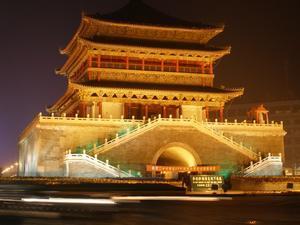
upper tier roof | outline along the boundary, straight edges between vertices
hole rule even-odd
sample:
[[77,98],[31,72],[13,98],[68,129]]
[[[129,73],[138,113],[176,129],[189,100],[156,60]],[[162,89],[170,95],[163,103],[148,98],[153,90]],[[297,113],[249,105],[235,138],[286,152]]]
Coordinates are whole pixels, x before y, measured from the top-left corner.
[[186,50],[204,51],[211,52],[223,51],[226,52],[230,51],[230,47],[219,47],[208,45],[201,44],[197,43],[181,42],[176,42],[176,43],[164,41],[156,40],[144,40],[133,38],[112,37],[102,36],[95,36],[91,38],[87,38],[83,39],[94,43],[98,43],[107,44],[118,45],[135,46],[153,48],[179,49]]
[[188,43],[195,43],[205,45],[210,40],[223,31],[223,27],[214,26],[201,23],[190,22],[167,15],[145,4],[140,0],[131,0],[128,4],[116,11],[109,14],[100,15],[99,13],[91,15],[85,15],[82,17],[80,26],[71,40],[64,49],[61,49],[61,53],[70,55],[75,48],[78,38],[93,39],[104,36],[111,37],[119,37],[128,39],[130,38],[144,40],[156,40],[177,43],[183,42]]
[[205,29],[218,28],[223,28],[216,26],[186,21],[181,19],[170,16],[158,10],[153,8],[146,4],[141,1],[143,0],[131,0],[128,4],[118,10],[111,13],[102,15],[98,13],[89,16],[95,19],[104,20],[115,22],[135,24],[150,25],[158,26],[177,27]]

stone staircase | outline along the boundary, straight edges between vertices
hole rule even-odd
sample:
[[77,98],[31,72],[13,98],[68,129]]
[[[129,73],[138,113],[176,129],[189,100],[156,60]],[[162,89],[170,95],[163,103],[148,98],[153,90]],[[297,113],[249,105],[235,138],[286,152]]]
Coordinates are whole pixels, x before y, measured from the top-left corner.
[[107,174],[107,177],[117,177],[126,178],[133,177],[131,174],[124,171],[120,169],[102,161],[98,159],[96,158],[98,157],[93,157],[89,155],[85,154],[85,152],[82,153],[84,154],[72,154],[70,151],[66,153],[65,158],[65,162],[67,166],[66,172],[66,176],[70,175],[69,174],[69,164],[74,162],[78,163],[79,162],[87,163],[95,167],[100,170],[102,174]]
[[179,118],[181,119],[166,118],[162,118],[158,117],[160,118],[150,121],[150,120],[146,123],[142,125],[138,125],[136,129],[130,130],[128,129],[126,133],[120,136],[116,135],[116,137],[109,141],[105,141],[105,143],[93,149],[89,154],[100,154],[105,152],[119,145],[127,142],[138,137],[138,136],[143,134],[161,125],[166,126],[187,126],[195,128],[201,132],[206,134],[224,144],[228,146],[253,160],[257,160],[258,156],[252,149],[245,146],[241,143],[234,141],[233,138],[226,137],[222,132],[214,128],[210,124],[209,126],[204,122],[200,122],[193,119],[187,119]]
[[250,163],[250,166],[244,169],[243,172],[243,173],[245,177],[256,176],[281,176],[282,174],[282,158],[280,153],[279,156],[274,156],[269,153],[268,156],[263,159],[262,160],[260,156],[259,159],[260,160],[253,164],[252,160]]

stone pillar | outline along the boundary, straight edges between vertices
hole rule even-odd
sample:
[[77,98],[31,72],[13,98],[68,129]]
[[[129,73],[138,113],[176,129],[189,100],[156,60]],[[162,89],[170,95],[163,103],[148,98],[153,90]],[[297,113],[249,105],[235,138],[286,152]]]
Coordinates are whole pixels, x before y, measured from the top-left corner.
[[69,177],[69,163],[67,160],[65,163],[65,176],[68,177]]

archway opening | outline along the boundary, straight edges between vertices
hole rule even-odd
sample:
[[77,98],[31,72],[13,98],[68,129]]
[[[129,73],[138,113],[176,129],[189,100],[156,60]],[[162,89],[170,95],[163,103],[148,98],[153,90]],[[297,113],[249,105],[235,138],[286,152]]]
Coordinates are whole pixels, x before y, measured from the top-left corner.
[[185,166],[189,167],[196,166],[197,164],[195,159],[191,152],[181,147],[173,146],[175,147],[170,147],[163,151],[157,160],[156,165],[165,166]]

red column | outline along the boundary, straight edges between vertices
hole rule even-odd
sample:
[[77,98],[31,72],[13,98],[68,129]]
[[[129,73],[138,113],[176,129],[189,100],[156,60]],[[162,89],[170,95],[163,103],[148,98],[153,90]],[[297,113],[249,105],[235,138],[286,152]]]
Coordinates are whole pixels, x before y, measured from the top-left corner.
[[179,60],[176,60],[176,72],[179,72]]
[[209,110],[207,106],[205,109],[206,114],[206,118],[209,122]]
[[101,100],[98,104],[99,110],[99,115],[103,116],[102,115],[102,103]]
[[209,65],[209,73],[212,74],[213,74],[213,62],[211,61]]
[[127,119],[128,117],[128,104],[126,103],[124,103],[124,118]]
[[163,118],[167,118],[167,107],[165,106],[163,106]]
[[[92,56],[89,56],[88,59],[88,69],[92,67]],[[87,75],[88,73],[88,80],[91,80],[92,79],[92,75],[91,71],[88,71]]]
[[148,105],[146,103],[145,107],[145,111],[144,114],[147,119],[148,117]]
[[92,67],[92,56],[89,56],[88,59],[88,67]]
[[129,69],[129,57],[127,55],[126,60],[126,69]]
[[131,116],[131,103],[128,103],[128,107],[127,114],[128,118],[131,118],[132,114]]
[[164,60],[162,58],[161,63],[161,71],[164,71]]
[[142,70],[145,70],[145,59],[143,57],[142,62]]
[[98,58],[97,65],[99,69],[101,66],[101,55],[98,55]]
[[268,113],[264,114],[266,115],[266,123],[269,124],[269,118]]
[[220,119],[219,117],[220,122],[223,122],[224,120],[224,109],[222,106],[220,109]]
[[79,112],[81,117],[85,117],[86,115],[86,104],[83,102],[81,102],[79,108]]
[[201,62],[201,73],[204,74],[205,72],[205,68],[204,65],[205,67],[204,63],[205,62]]

